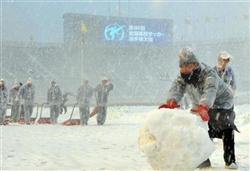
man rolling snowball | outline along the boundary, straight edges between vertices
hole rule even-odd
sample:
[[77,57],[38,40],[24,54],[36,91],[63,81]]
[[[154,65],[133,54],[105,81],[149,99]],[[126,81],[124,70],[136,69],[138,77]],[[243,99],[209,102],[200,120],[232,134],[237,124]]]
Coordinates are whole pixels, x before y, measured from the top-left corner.
[[[204,64],[199,62],[196,58],[193,52],[190,48],[182,48],[179,54],[179,60],[180,74],[173,83],[173,84],[168,93],[168,97],[166,103],[161,105],[159,108],[166,108],[170,109],[179,108],[178,104],[186,91],[191,99],[193,107],[191,111],[199,116],[204,122],[208,122],[209,129],[208,133],[210,138],[218,138],[222,139],[223,143],[224,154],[225,168],[230,169],[237,169],[238,167],[236,163],[235,155],[234,142],[234,130],[238,130],[237,129],[234,123],[235,115],[233,108],[234,107],[233,98],[233,93],[229,87],[221,80],[215,71],[211,68]],[[209,159],[200,164],[197,168],[209,167],[211,164]]]

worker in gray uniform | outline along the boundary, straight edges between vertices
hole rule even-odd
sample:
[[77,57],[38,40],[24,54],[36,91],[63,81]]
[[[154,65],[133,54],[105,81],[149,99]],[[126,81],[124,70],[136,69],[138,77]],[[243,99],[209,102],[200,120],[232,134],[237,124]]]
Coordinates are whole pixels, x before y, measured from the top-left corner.
[[52,124],[56,124],[59,116],[62,102],[62,93],[60,87],[57,85],[55,80],[52,80],[49,88],[47,94],[47,102],[50,108],[50,116],[51,122]]
[[111,90],[113,90],[113,86],[114,87],[110,80],[106,77],[103,77],[100,84],[99,83],[95,89],[95,93],[97,105],[97,124],[99,125],[103,125],[105,123],[107,112],[108,97]]
[[89,81],[87,80],[83,80],[83,83],[78,89],[76,98],[78,106],[79,106],[80,116],[80,124],[83,125],[88,125],[88,122],[90,114],[90,102],[91,98],[93,95],[93,88],[89,85]]
[[227,52],[225,51],[221,51],[218,55],[217,64],[214,68],[219,76],[232,90],[235,94],[236,88],[236,86],[235,75],[231,65],[229,64],[231,59],[231,55]]
[[12,88],[10,89],[9,96],[9,102],[11,105],[11,119],[13,122],[17,122],[20,118],[20,101],[18,97],[18,95],[21,85],[17,82],[15,81],[13,84]]
[[21,102],[22,105],[23,103],[24,111],[24,120],[26,124],[30,124],[30,119],[33,112],[34,102],[35,92],[35,88],[32,82],[31,78],[29,78],[26,83],[20,89],[18,96]]
[[7,107],[8,94],[7,89],[5,85],[5,83],[3,79],[1,79],[0,82],[0,125],[4,125],[6,124],[5,119]]
[[[211,139],[215,138],[219,138],[223,140],[224,154],[225,168],[230,169],[237,169],[238,167],[236,163],[234,144],[234,130],[238,131],[234,123],[235,115],[234,110],[233,93],[231,89],[226,84],[222,79],[220,79],[216,71],[205,64],[199,62],[196,57],[191,48],[182,48],[179,54],[179,68],[180,72],[179,76],[175,79],[168,93],[167,99],[165,103],[159,106],[159,108],[167,108],[172,109],[180,107],[179,103],[183,97],[184,93],[188,94],[190,98],[192,103],[192,107],[191,112],[199,116],[204,122],[208,122],[209,129],[208,133]],[[197,168],[202,168],[211,166],[210,160],[208,159],[200,164]]]

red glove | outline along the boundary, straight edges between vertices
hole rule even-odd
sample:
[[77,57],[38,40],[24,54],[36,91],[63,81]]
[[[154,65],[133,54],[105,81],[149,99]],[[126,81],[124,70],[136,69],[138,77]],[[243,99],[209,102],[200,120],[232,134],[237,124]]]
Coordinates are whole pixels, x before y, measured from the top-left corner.
[[191,109],[191,112],[199,114],[199,115],[203,121],[209,121],[208,109],[209,111],[208,105],[204,104],[200,104],[200,105],[197,106],[199,107]]
[[170,108],[171,109],[178,108],[181,106],[179,105],[178,105],[175,99],[169,99],[167,102],[159,106],[159,109],[164,108]]

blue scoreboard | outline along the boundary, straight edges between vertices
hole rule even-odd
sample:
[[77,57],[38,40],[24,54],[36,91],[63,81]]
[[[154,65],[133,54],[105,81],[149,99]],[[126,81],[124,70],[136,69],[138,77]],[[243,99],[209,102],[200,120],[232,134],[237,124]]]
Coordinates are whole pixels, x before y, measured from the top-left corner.
[[101,27],[102,28],[101,32],[103,40],[109,42],[119,42],[140,43],[165,43],[172,42],[173,40],[173,25],[171,21],[162,19],[131,19],[125,20],[127,19],[120,20],[110,19],[108,20],[104,20]]

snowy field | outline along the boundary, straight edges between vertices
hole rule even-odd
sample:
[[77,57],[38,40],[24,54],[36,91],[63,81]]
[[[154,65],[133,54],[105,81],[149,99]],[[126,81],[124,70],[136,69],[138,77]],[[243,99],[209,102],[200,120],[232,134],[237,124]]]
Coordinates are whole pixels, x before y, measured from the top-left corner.
[[[108,110],[108,117],[105,126],[97,126],[95,118],[91,118],[87,127],[77,126],[49,125],[10,125],[1,127],[1,165],[0,170],[152,170],[143,153],[139,150],[138,143],[138,133],[146,113],[157,108],[154,106],[139,106],[129,107],[126,106],[122,107],[110,107]],[[236,133],[236,156],[239,166],[238,170],[245,171],[250,171],[250,111],[250,105],[240,105],[235,107],[236,115],[236,122],[241,133]],[[224,166],[222,144],[221,140],[215,140],[216,148],[215,152],[211,155],[212,168],[202,170],[213,170],[220,171],[224,170]],[[69,118],[70,108],[68,114],[58,116],[60,123]],[[78,109],[76,109],[73,118],[78,118]],[[48,115],[47,108],[44,112],[47,117]]]

